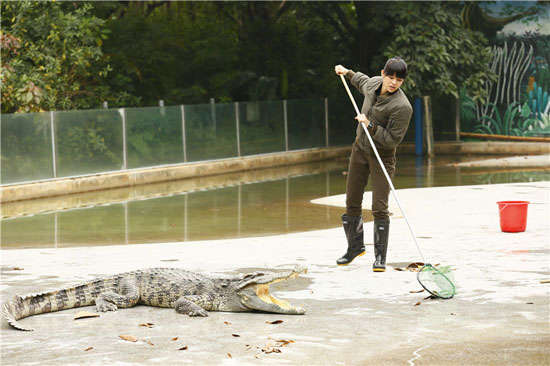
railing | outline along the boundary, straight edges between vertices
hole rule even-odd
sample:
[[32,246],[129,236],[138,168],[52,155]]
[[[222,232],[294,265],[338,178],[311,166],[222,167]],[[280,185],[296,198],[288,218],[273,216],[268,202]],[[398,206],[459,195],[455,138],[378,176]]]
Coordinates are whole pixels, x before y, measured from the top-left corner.
[[[326,99],[318,99],[227,103],[152,107],[69,111],[1,115],[1,168],[0,184],[4,185],[130,169],[269,153],[350,144],[353,140],[354,128],[350,126],[344,129],[329,123],[329,103]],[[351,122],[353,118],[350,112],[348,117]]]

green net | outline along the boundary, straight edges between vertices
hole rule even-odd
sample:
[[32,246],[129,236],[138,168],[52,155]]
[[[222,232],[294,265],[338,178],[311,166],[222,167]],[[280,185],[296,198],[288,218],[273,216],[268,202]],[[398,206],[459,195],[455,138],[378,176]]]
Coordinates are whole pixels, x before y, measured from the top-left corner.
[[417,278],[422,287],[432,295],[444,299],[449,299],[453,297],[456,291],[451,270],[449,266],[440,267],[436,268],[430,264],[426,264],[421,268],[417,274]]

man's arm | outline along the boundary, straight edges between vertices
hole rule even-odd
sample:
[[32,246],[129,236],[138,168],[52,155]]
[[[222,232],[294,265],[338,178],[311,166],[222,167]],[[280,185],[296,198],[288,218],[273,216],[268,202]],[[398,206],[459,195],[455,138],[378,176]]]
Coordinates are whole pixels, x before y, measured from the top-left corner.
[[336,65],[335,70],[336,74],[345,76],[355,88],[357,88],[365,96],[367,91],[366,89],[366,85],[369,78],[368,76],[360,72],[355,72],[350,69],[348,69],[341,65]]
[[367,83],[370,78],[366,75],[360,72],[355,72],[349,69],[347,74],[346,72],[346,77],[349,79],[351,84],[360,91],[363,95],[367,95]]
[[412,114],[412,107],[407,104],[401,106],[393,112],[391,113],[389,121],[385,128],[383,126],[377,125],[373,136],[373,140],[385,148],[390,149],[396,148],[398,144],[402,141],[407,131]]

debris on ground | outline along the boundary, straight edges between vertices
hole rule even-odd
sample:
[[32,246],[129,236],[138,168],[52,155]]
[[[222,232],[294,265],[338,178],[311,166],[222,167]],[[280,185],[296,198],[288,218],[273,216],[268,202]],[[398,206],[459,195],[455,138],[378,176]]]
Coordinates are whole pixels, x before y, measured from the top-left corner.
[[85,311],[79,311],[81,312],[77,312],[74,316],[74,320],[83,319],[85,318],[100,317],[100,314],[96,313],[93,313]]
[[119,335],[119,339],[120,338],[123,340],[131,342],[137,342],[138,339],[136,337],[129,335]]

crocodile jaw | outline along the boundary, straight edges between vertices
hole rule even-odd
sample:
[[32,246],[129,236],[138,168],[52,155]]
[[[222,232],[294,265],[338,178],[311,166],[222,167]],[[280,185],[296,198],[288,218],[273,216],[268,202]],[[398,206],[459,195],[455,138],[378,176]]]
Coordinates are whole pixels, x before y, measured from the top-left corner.
[[265,312],[295,315],[300,315],[305,314],[305,310],[301,307],[294,306],[287,301],[274,297],[270,292],[270,285],[279,282],[284,281],[298,277],[301,272],[305,272],[305,270],[293,271],[291,273],[280,275],[269,281],[259,281],[248,285],[239,291],[239,294],[241,298],[241,304],[247,309]]

